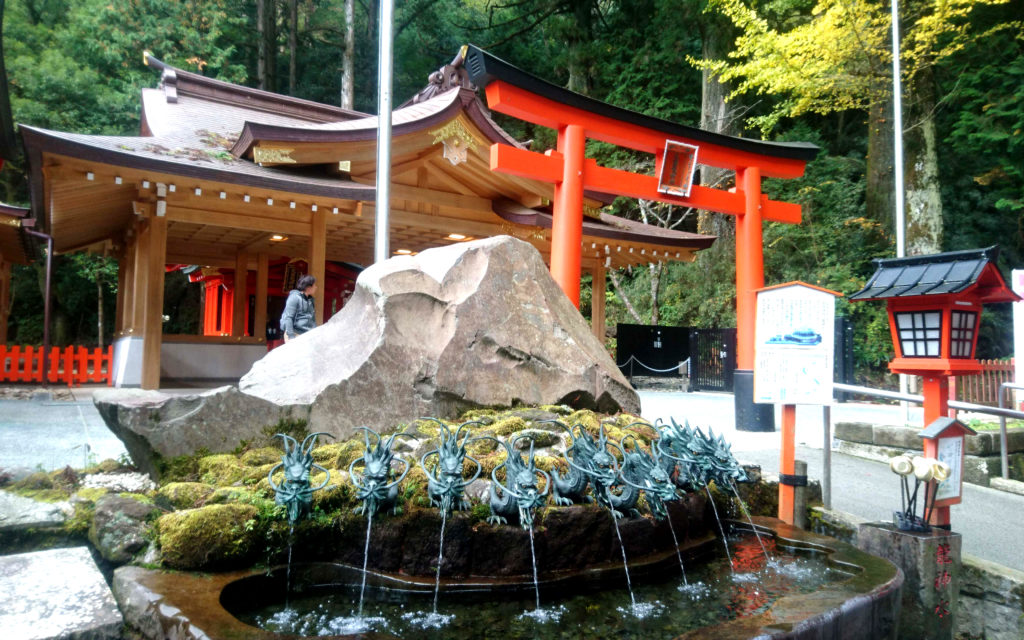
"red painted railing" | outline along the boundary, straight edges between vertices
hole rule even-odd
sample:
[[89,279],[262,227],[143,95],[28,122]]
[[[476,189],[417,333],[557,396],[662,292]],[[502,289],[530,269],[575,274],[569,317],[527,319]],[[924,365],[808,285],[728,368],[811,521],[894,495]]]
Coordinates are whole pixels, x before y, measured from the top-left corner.
[[982,367],[981,373],[974,375],[952,377],[950,383],[950,398],[966,402],[994,406],[998,406],[998,396],[1000,385],[1005,382],[1014,382],[1014,358],[1002,360],[980,360]]
[[[85,383],[101,383],[112,384],[111,373],[114,347],[110,346],[105,349],[69,346],[64,348],[51,348],[48,355],[48,365],[47,378],[50,383],[65,383],[69,386],[76,386]],[[0,382],[42,383],[43,351],[42,347],[0,345]]]

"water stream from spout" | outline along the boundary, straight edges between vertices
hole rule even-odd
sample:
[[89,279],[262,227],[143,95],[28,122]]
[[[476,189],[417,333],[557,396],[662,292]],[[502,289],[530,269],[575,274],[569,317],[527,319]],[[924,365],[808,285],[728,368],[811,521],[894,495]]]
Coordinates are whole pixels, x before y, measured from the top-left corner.
[[685,586],[689,586],[683,560],[681,554],[677,537],[672,520],[671,516],[668,512],[668,509],[666,505],[666,518],[668,522],[672,536],[677,556],[680,566],[684,583]]
[[440,541],[435,580],[435,590],[433,602],[433,613],[436,617],[440,582],[441,566],[443,557],[444,539],[446,524],[447,511],[443,508],[441,509],[442,519],[440,535]]
[[608,501],[610,514],[612,518],[618,538],[623,559],[624,567],[627,583],[627,587],[630,594],[632,607],[635,612],[637,608],[635,596],[632,589],[627,558],[621,534],[612,504],[612,498],[610,490],[606,490]]
[[739,494],[735,482],[731,482],[731,487],[744,514],[755,534],[764,554],[766,561],[766,566],[771,566],[772,560],[765,546],[758,529],[753,522],[749,512]]
[[363,611],[363,604],[366,582],[367,570],[368,552],[370,541],[370,534],[371,530],[373,513],[369,512],[367,520],[368,520],[367,526],[366,539],[364,549],[364,559],[362,575],[362,581],[360,593],[360,597],[357,617],[361,618]]
[[708,495],[722,538],[723,543],[731,571],[735,576],[735,571],[728,546],[728,541],[712,495],[710,489],[706,483],[705,485],[705,489]]
[[286,597],[285,608],[287,609],[289,605],[290,593],[290,575],[292,559],[294,523],[291,523],[289,527],[288,550],[288,556],[286,572]]
[[534,585],[535,587],[535,610],[539,611],[540,609],[539,587],[534,540],[534,535],[533,528],[532,525],[529,529],[529,533],[531,553]]

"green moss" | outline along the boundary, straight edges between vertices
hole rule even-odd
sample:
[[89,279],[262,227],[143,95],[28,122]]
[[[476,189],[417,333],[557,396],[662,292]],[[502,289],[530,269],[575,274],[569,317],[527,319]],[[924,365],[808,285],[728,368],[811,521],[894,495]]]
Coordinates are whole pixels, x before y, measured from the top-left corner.
[[225,504],[213,505],[166,514],[157,520],[158,542],[162,551],[164,563],[171,568],[190,570],[205,570],[239,566],[247,561],[259,536],[256,530],[256,519],[260,511],[253,505]]
[[485,429],[481,429],[477,435],[487,435],[508,437],[512,434],[517,433],[529,427],[529,424],[521,417],[515,416],[501,418],[495,421]]
[[564,405],[541,405],[539,408],[544,411],[556,414],[562,416],[566,416],[570,415],[575,411],[570,406],[562,404]]
[[71,496],[68,492],[62,489],[10,489],[10,492],[39,502],[53,503],[67,500]]
[[252,503],[258,498],[258,494],[248,488],[240,487],[221,487],[214,490],[203,500],[203,504]]
[[53,481],[49,474],[42,472],[34,472],[20,480],[11,484],[7,489],[16,491],[25,490],[40,490],[53,489],[54,485]]
[[200,480],[205,483],[220,486],[226,486],[242,481],[250,474],[250,470],[240,462],[237,456],[230,454],[217,454],[203,457],[198,461]]
[[581,425],[596,436],[600,428],[601,416],[590,410],[579,410],[569,415],[564,421],[570,428],[577,424]]
[[352,461],[361,456],[365,450],[364,442],[358,439],[353,439],[342,442],[334,443],[315,448],[311,453],[315,462],[329,469],[347,470]]
[[274,464],[281,462],[283,451],[270,447],[262,447],[264,448],[253,449],[245,451],[239,458],[240,462],[245,465],[258,467],[268,464]]
[[88,488],[81,488],[74,494],[77,499],[94,502],[98,501],[98,499],[110,492],[105,488],[94,488],[90,487]]
[[64,530],[69,534],[73,536],[86,538],[95,513],[95,503],[91,501],[82,500],[73,502],[73,514],[65,522],[63,526]]
[[131,492],[119,492],[119,497],[131,499],[144,504],[151,505],[155,505],[156,503],[153,497],[144,494]]
[[115,473],[130,470],[129,468],[116,460],[107,458],[97,464],[86,467],[82,472],[86,474],[107,473]]
[[181,509],[189,509],[201,505],[215,491],[216,487],[210,484],[194,482],[171,482],[157,489],[157,496],[176,508]]
[[164,482],[194,482],[200,479],[199,460],[211,454],[208,449],[200,448],[194,454],[169,458],[164,458],[154,453],[154,460],[160,480]]

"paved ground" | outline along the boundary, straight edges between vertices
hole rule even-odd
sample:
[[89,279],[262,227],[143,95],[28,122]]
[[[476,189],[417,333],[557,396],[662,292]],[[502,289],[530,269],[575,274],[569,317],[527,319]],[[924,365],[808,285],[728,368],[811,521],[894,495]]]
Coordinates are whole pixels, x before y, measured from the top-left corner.
[[[125,452],[122,443],[110,433],[91,403],[91,387],[75,389],[75,401],[0,400],[0,468],[18,467],[56,469],[68,465],[79,468],[91,461],[115,458]],[[964,503],[952,508],[953,529],[964,535],[964,552],[1024,571],[1024,546],[1017,541],[1016,532],[1024,531],[1024,497],[970,485],[964,485]],[[672,418],[725,434],[739,460],[759,464],[768,473],[778,473],[779,434],[740,432],[734,428],[733,396],[723,393],[641,392],[643,415],[650,420]],[[896,478],[884,464],[832,453],[832,507],[871,520],[888,520],[899,503],[899,486]],[[823,430],[821,408],[800,406],[797,412],[797,457],[808,462],[810,477],[821,479]],[[833,407],[832,422],[854,420],[894,424],[906,421],[908,413],[896,406],[845,404]],[[920,409],[911,409],[910,420],[920,423]]]
[[[953,530],[963,534],[963,551],[990,561],[1024,571],[1024,547],[1017,538],[1017,533],[1024,530],[1024,497],[965,483],[963,503],[950,508]],[[766,473],[778,474],[780,434],[739,432],[734,427],[733,397],[729,394],[657,392],[641,392],[643,416],[648,419],[675,417],[676,421],[687,418],[692,426],[711,426],[716,434],[724,433],[739,460],[761,465]],[[891,521],[892,511],[899,508],[899,482],[885,464],[832,452],[832,507],[866,519]],[[797,412],[797,458],[808,462],[808,476],[820,480],[823,472],[823,426],[821,408],[800,406]],[[905,411],[897,406],[844,404],[833,406],[832,421],[874,421],[885,424],[896,424],[904,421]],[[921,423],[920,409],[912,409],[911,419]]]

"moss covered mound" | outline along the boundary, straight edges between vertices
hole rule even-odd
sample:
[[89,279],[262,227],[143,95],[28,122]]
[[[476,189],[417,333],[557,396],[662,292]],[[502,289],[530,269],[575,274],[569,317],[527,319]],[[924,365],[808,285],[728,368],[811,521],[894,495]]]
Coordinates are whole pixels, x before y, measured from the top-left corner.
[[255,543],[254,527],[259,511],[255,506],[242,504],[217,504],[165,514],[157,522],[158,540],[163,556],[164,563],[171,568],[192,570],[236,567],[245,564],[249,559]]

